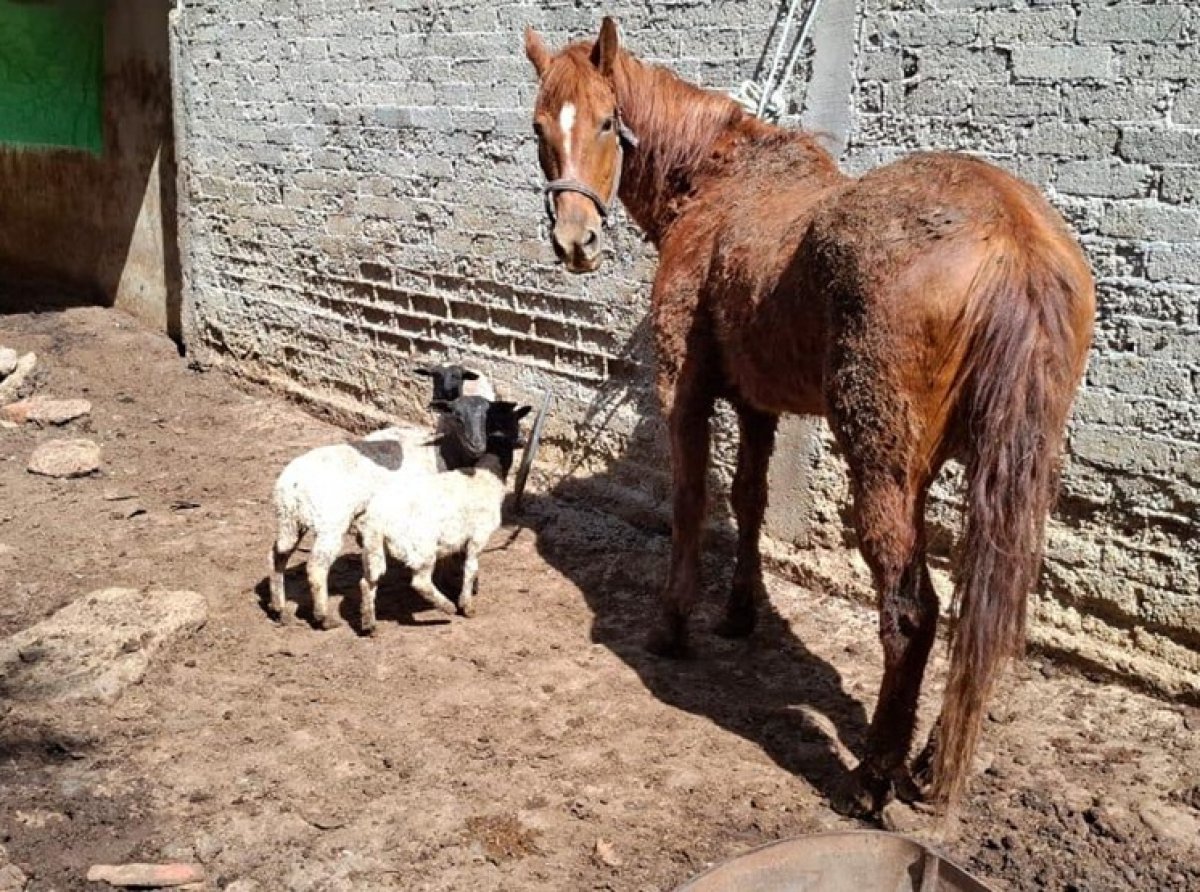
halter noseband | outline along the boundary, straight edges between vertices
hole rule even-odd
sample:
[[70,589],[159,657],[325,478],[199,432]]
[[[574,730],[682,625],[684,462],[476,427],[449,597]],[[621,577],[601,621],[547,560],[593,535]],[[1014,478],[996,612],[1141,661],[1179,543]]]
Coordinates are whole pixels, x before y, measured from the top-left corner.
[[572,192],[583,195],[592,201],[601,218],[603,227],[612,226],[613,208],[618,197],[624,150],[636,148],[638,144],[638,138],[626,124],[617,111],[615,118],[618,142],[617,166],[611,193],[607,201],[592,188],[586,184],[574,179],[562,178],[546,183],[542,190],[546,212],[551,224],[555,224],[557,220],[555,201],[557,195],[564,192]]

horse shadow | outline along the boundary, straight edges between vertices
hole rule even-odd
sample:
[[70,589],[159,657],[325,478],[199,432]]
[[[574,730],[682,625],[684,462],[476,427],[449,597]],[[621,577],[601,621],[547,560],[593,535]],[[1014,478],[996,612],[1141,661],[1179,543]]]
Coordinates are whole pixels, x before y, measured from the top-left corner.
[[[705,539],[702,585],[693,615],[690,658],[672,661],[649,654],[643,643],[658,616],[658,596],[664,585],[670,549],[670,524],[661,512],[643,506],[609,513],[611,500],[603,497],[626,489],[656,458],[627,451],[600,472],[583,474],[575,466],[537,495],[527,495],[517,521],[536,529],[538,553],[578,588],[592,614],[591,640],[609,649],[636,672],[648,691],[660,701],[709,720],[756,745],[785,771],[802,778],[828,799],[846,778],[845,752],[861,758],[868,721],[863,703],[848,690],[838,669],[804,644],[770,600],[759,605],[757,629],[749,639],[727,641],[709,631],[721,614],[731,582],[736,531],[727,514],[716,518]],[[639,421],[626,442],[644,447],[658,442],[658,468],[666,467],[661,445],[663,426],[656,399],[644,392],[624,396],[636,400]],[[595,397],[580,427],[593,437],[615,417],[621,382],[609,380]]]

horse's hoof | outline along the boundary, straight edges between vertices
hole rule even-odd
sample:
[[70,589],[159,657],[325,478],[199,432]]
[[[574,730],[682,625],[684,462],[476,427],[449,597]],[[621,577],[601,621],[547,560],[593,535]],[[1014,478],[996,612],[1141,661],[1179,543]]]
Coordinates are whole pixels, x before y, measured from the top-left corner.
[[898,772],[893,781],[896,797],[906,804],[924,803],[931,799],[931,778],[923,777],[918,773],[906,769]]
[[366,625],[362,626],[360,633],[362,637],[368,638],[372,638],[376,637],[377,631],[377,626],[373,624],[368,626]]
[[714,626],[713,630],[716,635],[728,639],[741,639],[749,637],[753,632],[756,626],[756,613],[750,612],[727,613],[723,619]]
[[648,652],[657,656],[674,659],[687,657],[689,650],[687,641],[686,630],[681,624],[671,623],[664,623],[654,628],[647,637],[645,647]]
[[840,814],[847,817],[861,819],[875,819],[891,798],[892,785],[889,780],[866,770],[862,764],[846,777],[842,784],[831,796],[831,807]]
[[335,629],[340,626],[340,621],[330,613],[322,617],[316,618],[316,624],[318,628],[327,631]]
[[459,612],[463,617],[470,618],[476,615],[476,608],[473,601],[468,601],[459,606]]

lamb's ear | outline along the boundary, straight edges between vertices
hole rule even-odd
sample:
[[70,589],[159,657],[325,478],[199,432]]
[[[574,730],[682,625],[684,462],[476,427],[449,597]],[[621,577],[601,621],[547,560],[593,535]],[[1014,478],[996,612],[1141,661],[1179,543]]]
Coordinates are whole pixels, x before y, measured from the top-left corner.
[[510,401],[498,401],[491,401],[490,407],[504,411],[510,411],[514,409],[517,403]]
[[533,66],[539,78],[543,75],[551,60],[552,56],[542,39],[532,27],[527,27],[525,33],[525,48],[526,56]]
[[414,369],[414,374],[427,377],[435,377],[436,374],[434,370],[426,367],[418,367]]
[[479,379],[480,375],[474,371],[463,369],[462,376],[463,380],[473,381]]
[[599,35],[593,47],[591,55],[591,61],[605,78],[611,78],[619,49],[619,40],[616,21],[611,17],[607,16],[603,19]]
[[528,405],[526,405],[515,411],[514,416],[518,421],[532,411],[533,407]]

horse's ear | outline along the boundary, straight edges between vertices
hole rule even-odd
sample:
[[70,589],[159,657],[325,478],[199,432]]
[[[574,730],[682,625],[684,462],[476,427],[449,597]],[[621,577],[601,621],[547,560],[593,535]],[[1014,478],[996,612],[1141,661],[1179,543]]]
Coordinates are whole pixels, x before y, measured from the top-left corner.
[[598,38],[593,47],[591,60],[603,76],[607,78],[612,76],[619,47],[619,40],[616,21],[611,17],[606,16],[603,20]]
[[551,60],[551,54],[542,39],[532,27],[527,27],[525,33],[525,48],[526,56],[533,66],[539,78],[543,75]]

